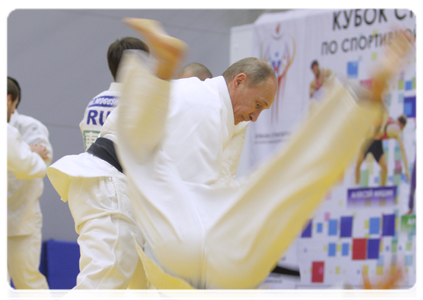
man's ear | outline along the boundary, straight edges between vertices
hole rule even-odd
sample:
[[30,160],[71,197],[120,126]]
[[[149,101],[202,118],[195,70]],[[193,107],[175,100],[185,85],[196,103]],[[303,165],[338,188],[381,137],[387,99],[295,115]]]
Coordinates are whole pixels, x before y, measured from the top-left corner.
[[6,104],[8,105],[12,104],[12,94],[7,94],[6,97]]
[[239,74],[235,76],[233,81],[234,87],[235,89],[239,87],[241,84],[245,84],[245,83],[247,79],[247,75],[244,73],[239,73]]

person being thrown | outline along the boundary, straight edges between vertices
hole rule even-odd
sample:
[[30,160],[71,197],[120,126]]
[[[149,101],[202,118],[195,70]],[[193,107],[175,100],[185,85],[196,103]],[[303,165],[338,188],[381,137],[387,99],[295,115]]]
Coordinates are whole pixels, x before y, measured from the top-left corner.
[[[169,82],[183,58],[187,46],[183,42],[166,34],[158,22],[144,19],[125,19],[125,23],[137,31],[151,47],[152,53],[156,56],[158,64],[153,76],[136,56],[129,54],[124,57],[121,79],[123,84],[121,101],[116,121],[117,127],[117,154],[128,177],[128,186],[135,218],[145,238],[145,245],[137,245],[148,278],[156,288],[176,288],[225,289],[255,288],[264,280],[319,205],[324,195],[338,179],[350,162],[362,141],[369,133],[383,107],[381,97],[386,81],[392,78],[411,46],[404,35],[399,35],[389,48],[386,59],[373,76],[373,87],[368,93],[360,95],[347,86],[337,84],[335,96],[325,101],[314,115],[301,126],[288,144],[275,155],[249,175],[236,184],[205,184],[183,180],[183,172],[170,156],[168,141],[177,136],[184,137],[186,133],[172,121],[174,103],[193,92],[198,99],[221,91],[212,86],[205,91],[173,90]],[[229,80],[228,92],[233,108],[233,124],[225,123],[226,119],[220,121],[228,130],[217,130],[222,124],[214,124],[213,113],[203,115],[200,122],[193,124],[189,114],[190,110],[178,111],[180,122],[190,124],[194,130],[189,138],[174,147],[182,147],[190,158],[190,164],[217,164],[203,146],[210,145],[210,140],[222,143],[218,148],[224,148],[228,133],[234,125],[246,119],[239,109],[246,107],[251,99],[264,101],[275,96],[276,91],[270,81],[255,89],[248,86],[248,78],[245,74],[234,80]],[[173,279],[184,284],[168,285]]]

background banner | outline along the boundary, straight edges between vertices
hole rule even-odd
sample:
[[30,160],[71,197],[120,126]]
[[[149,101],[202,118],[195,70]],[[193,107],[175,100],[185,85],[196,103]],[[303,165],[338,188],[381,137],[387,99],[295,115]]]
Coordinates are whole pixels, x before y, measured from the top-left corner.
[[[368,274],[371,280],[377,280],[380,276],[394,271],[398,261],[403,265],[406,278],[402,287],[410,287],[415,284],[416,268],[416,238],[414,201],[416,146],[416,60],[415,54],[410,57],[397,77],[389,85],[385,98],[389,119],[383,121],[372,146],[367,152],[366,146],[358,150],[357,157],[338,184],[326,196],[321,207],[314,215],[294,244],[281,260],[281,264],[295,265],[300,269],[301,281],[296,287],[302,288],[333,285],[345,281],[357,287],[362,285],[362,272]],[[251,154],[249,160],[250,168],[254,166],[272,153],[276,147],[283,147],[297,124],[321,101],[328,89],[329,77],[334,76],[366,87],[371,84],[369,71],[378,63],[386,46],[400,28],[416,33],[416,20],[412,11],[399,9],[356,9],[352,10],[299,10],[283,13],[262,15],[254,24],[253,55],[267,61],[273,68],[278,79],[278,93],[271,109],[264,111],[258,121],[249,125],[247,145]]]

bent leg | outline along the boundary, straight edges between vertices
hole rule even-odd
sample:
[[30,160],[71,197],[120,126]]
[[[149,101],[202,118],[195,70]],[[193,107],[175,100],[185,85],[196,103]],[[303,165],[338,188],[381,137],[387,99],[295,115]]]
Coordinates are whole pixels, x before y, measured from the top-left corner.
[[364,153],[360,153],[356,163],[355,174],[355,183],[358,185],[360,182],[360,176],[361,176],[360,172],[361,166],[365,158],[365,157]]
[[[168,110],[170,85],[169,81],[183,58],[187,46],[183,41],[169,36],[165,33],[159,22],[153,20],[126,18],[125,23],[144,37],[158,60],[156,74],[150,74],[147,68],[135,54],[128,54],[123,57],[120,68],[120,80],[122,84],[122,91],[117,119],[118,147],[118,153],[120,157],[133,157],[137,163],[144,162],[149,159],[151,155],[159,144],[164,134],[165,121]],[[124,167],[132,166],[132,162],[127,163],[123,158]]]
[[163,80],[171,80],[185,53],[187,46],[184,42],[176,38],[169,36],[164,30],[159,22],[154,20],[131,18],[125,18],[123,23],[132,28],[140,34],[151,48],[152,52],[157,59],[157,66],[155,74],[157,77]]
[[[80,261],[80,272],[77,277],[77,284],[75,289],[127,289],[134,274],[139,259],[132,236],[133,228],[127,221],[111,216],[101,217],[86,222],[80,226],[80,235],[78,239],[81,254]],[[140,282],[140,286],[144,285]]]
[[[281,256],[300,232],[327,192],[343,172],[357,151],[359,146],[370,129],[381,107],[375,104],[364,107],[357,105],[354,98],[343,87],[339,87],[339,94],[323,104],[316,113],[297,133],[283,150],[254,173],[244,183],[237,195],[230,200],[231,204],[229,208],[210,230],[207,239],[208,267],[211,274],[207,274],[210,288],[239,288],[254,287],[264,280]],[[231,249],[231,253],[226,255],[227,249]]]
[[379,166],[380,164],[381,170],[381,186],[385,186],[386,185],[388,169],[386,161],[384,154],[383,153],[378,161]]

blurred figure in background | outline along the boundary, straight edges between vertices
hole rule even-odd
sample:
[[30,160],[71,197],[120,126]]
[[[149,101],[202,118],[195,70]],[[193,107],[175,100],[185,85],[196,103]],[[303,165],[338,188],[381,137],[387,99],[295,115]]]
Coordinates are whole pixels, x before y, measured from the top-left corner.
[[208,68],[203,65],[199,63],[194,62],[187,65],[180,70],[177,76],[177,79],[195,77],[199,78],[202,81],[213,77],[212,74]]
[[40,262],[42,217],[39,200],[44,188],[43,178],[46,174],[46,169],[52,159],[52,147],[48,139],[49,133],[46,127],[39,121],[31,117],[19,114],[15,109],[19,104],[21,97],[21,91],[18,83],[15,79],[8,77],[8,89],[7,93],[8,115],[8,223],[8,270],[14,285],[18,289],[49,289],[46,279],[38,270]]

